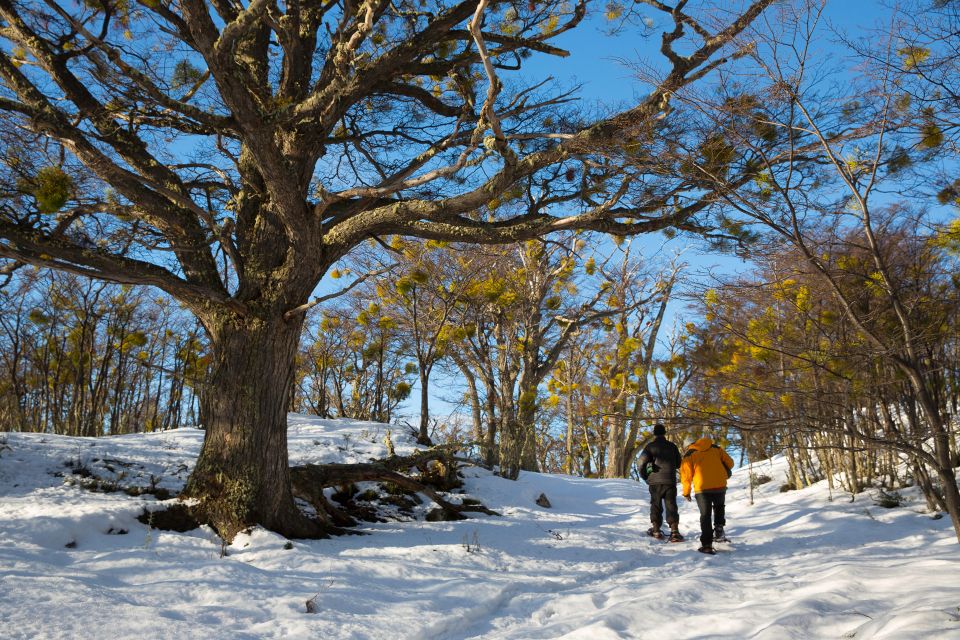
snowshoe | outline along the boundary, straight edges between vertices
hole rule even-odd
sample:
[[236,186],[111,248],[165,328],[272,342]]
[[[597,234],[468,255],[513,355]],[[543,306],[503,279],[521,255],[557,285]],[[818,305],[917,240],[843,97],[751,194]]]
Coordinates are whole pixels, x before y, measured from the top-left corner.
[[728,543],[732,541],[726,536],[723,527],[718,527],[714,529],[714,542],[721,542]]
[[712,547],[706,547],[702,546],[698,548],[698,552],[709,555],[715,555],[716,553],[715,549]]
[[677,531],[672,531],[669,537],[669,542],[676,543],[684,541],[684,537]]
[[651,527],[647,530],[647,534],[652,537],[659,540],[663,539],[664,535],[662,531],[658,528]]

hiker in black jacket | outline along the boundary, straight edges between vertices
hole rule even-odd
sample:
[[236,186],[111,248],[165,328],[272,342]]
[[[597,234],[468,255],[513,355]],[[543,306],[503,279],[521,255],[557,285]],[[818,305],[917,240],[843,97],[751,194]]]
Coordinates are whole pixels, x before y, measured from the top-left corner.
[[650,491],[651,511],[650,515],[652,526],[647,533],[660,540],[664,537],[661,527],[665,510],[667,524],[671,527],[670,542],[678,542],[684,540],[679,531],[679,516],[677,504],[677,472],[681,463],[681,456],[677,446],[665,438],[666,428],[661,424],[655,424],[654,429],[655,439],[645,447],[640,456],[638,462],[641,477],[647,482]]

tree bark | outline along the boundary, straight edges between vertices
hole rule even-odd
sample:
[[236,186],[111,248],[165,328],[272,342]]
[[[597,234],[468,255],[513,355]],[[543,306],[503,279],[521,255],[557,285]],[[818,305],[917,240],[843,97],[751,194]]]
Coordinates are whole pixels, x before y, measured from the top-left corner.
[[483,444],[484,452],[484,461],[486,467],[491,469],[499,463],[499,454],[496,443],[500,419],[498,414],[495,384],[491,372],[484,372],[483,377],[485,392],[486,415],[487,419],[486,431]]
[[202,412],[205,419],[206,437],[198,460],[183,495],[198,501],[193,510],[199,521],[209,523],[225,539],[229,540],[246,527],[258,524],[288,537],[316,537],[324,535],[326,523],[308,518],[294,505],[291,489],[287,443],[287,409],[294,379],[295,360],[303,316],[288,322],[279,317],[271,320],[223,315],[208,325],[213,355],[209,380],[202,391]]
[[[574,426],[574,418],[573,389],[571,388],[567,394],[567,420],[565,440],[565,450],[564,473],[569,475],[573,473],[573,448]],[[569,384],[572,388],[572,383]]]
[[467,384],[470,404],[473,429],[473,439],[482,446],[484,436],[482,420],[482,414],[478,391],[475,377],[471,371],[466,367],[462,367],[461,371]]
[[928,378],[924,374],[921,367],[911,362],[911,367],[901,367],[907,374],[919,403],[931,429],[934,448],[934,456],[937,462],[936,470],[942,482],[944,504],[951,519],[958,542],[960,542],[960,487],[958,487],[950,449],[950,437],[939,407],[930,394],[926,383]]
[[608,420],[608,450],[607,465],[605,469],[604,477],[609,478],[622,478],[627,477],[625,444],[623,441],[623,432],[624,426],[622,417],[617,416],[610,416]]
[[430,415],[429,404],[429,387],[430,367],[421,362],[420,365],[420,388],[421,386],[420,418],[417,443],[423,445],[433,445],[429,436],[429,419]]

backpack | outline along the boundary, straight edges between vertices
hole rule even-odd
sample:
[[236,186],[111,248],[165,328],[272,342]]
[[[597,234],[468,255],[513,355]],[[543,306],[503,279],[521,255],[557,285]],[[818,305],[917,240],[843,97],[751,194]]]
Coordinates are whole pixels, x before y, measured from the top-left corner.
[[[721,464],[724,468],[728,479],[732,477],[732,468],[728,467],[721,456],[720,459]],[[715,448],[720,449],[719,445],[713,444],[711,448]]]

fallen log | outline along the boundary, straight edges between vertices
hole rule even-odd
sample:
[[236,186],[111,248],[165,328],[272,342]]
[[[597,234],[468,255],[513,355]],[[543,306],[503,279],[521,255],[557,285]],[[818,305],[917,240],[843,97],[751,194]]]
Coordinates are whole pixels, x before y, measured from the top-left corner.
[[[453,519],[465,518],[464,512],[477,512],[493,515],[500,515],[480,504],[454,504],[439,494],[438,490],[445,490],[459,485],[455,453],[460,448],[452,444],[436,447],[407,456],[394,456],[366,463],[345,464],[341,463],[300,465],[290,469],[294,495],[307,501],[320,514],[327,514],[335,524],[342,527],[356,525],[356,520],[332,504],[325,496],[324,489],[362,482],[378,482],[391,483],[412,493],[421,493],[435,503]],[[419,477],[412,477],[403,473],[414,469],[419,470]]]

